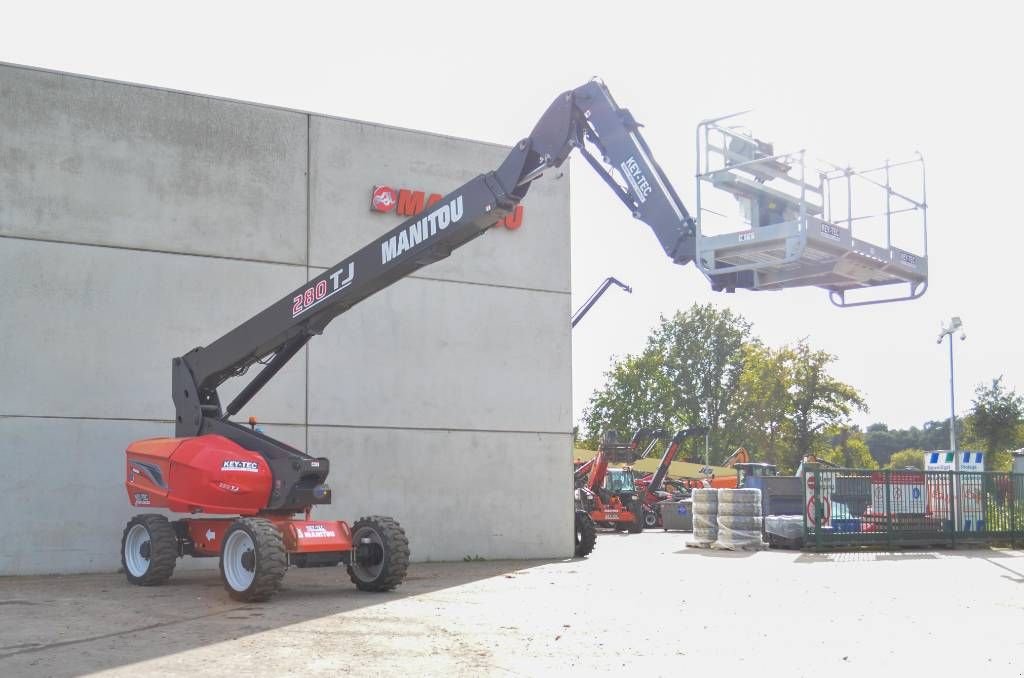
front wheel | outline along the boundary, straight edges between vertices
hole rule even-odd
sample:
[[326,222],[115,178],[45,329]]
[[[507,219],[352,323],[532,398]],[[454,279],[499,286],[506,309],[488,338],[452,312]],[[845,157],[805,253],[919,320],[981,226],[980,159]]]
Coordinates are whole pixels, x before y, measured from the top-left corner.
[[401,584],[406,576],[410,554],[408,540],[399,523],[390,517],[380,516],[361,517],[352,527],[352,549],[348,571],[352,582],[362,591],[383,592],[392,590]]
[[576,511],[575,516],[575,544],[574,555],[577,557],[587,557],[595,548],[597,536],[596,525],[588,513],[584,511]]
[[259,602],[267,600],[277,592],[287,568],[286,552],[281,532],[271,521],[260,518],[241,518],[234,521],[224,534],[220,563],[220,571],[225,588],[233,599],[248,602]]

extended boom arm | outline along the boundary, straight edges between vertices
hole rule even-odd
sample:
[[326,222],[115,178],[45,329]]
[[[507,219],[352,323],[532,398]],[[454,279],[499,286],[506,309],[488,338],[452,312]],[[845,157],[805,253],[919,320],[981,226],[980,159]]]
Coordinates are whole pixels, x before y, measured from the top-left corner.
[[[533,182],[547,169],[561,165],[575,147],[606,182],[635,217],[650,225],[667,256],[683,265],[694,259],[695,225],[664,173],[653,159],[630,112],[616,104],[605,86],[596,80],[560,95],[549,107],[528,137],[518,142],[498,169],[478,176],[435,203],[430,210],[410,218],[220,338],[173,361],[172,389],[176,412],[176,436],[217,433],[266,456],[276,477],[270,509],[286,510],[330,500],[294,490],[298,484],[313,488],[327,476],[327,463],[229,420],[316,334],[320,334],[331,320],[361,301],[434,261],[447,257],[455,249],[477,237],[514,210]],[[216,391],[225,380],[242,374],[257,362],[264,367],[225,408]]]

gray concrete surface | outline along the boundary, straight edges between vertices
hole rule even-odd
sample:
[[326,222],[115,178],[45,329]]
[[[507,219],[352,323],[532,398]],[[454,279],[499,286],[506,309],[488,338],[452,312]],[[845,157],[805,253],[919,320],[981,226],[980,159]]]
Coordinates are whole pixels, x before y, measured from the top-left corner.
[[[119,535],[131,512],[123,487],[123,450],[136,438],[171,434],[170,359],[213,340],[401,220],[368,210],[373,184],[444,192],[494,165],[504,152],[500,146],[247,103],[0,64],[0,385],[0,512],[21,518],[0,524],[0,575],[114,571],[119,565]],[[409,528],[419,558],[556,557],[571,553],[571,374],[568,180],[556,175],[535,186],[524,202],[527,218],[518,231],[498,228],[339,318],[237,416],[257,415],[272,436],[331,459],[335,504],[321,514],[350,519],[369,513],[392,514]],[[224,402],[245,382],[222,386]]]
[[693,675],[819,677],[1021,675],[1024,551],[922,551],[821,554],[790,552],[728,553],[685,548],[681,533],[646,532],[640,535],[601,534],[596,552],[586,560],[520,561],[414,564],[405,585],[394,593],[373,595],[356,592],[341,569],[289,570],[283,591],[269,603],[246,605],[230,602],[214,572],[189,572],[158,588],[135,588],[113,575],[0,579],[0,676],[124,675],[387,676]]

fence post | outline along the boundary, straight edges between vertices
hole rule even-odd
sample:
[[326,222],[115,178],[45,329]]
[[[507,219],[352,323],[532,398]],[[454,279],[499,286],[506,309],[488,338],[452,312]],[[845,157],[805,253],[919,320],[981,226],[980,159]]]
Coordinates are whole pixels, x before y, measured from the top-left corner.
[[949,521],[951,536],[951,548],[956,549],[956,540],[957,528],[955,511],[954,506],[954,477],[952,472],[947,472],[948,483],[947,506],[947,512],[949,516]]
[[814,485],[815,528],[816,546],[816,551],[820,551],[822,547],[822,531],[821,527],[822,517],[822,506],[820,498],[821,484],[820,486],[821,479],[819,469],[813,469]]
[[1008,502],[1010,514],[1011,548],[1016,549],[1017,540],[1016,511],[1016,489],[1012,472],[1006,476],[1010,480],[1005,486],[1008,490]]
[[883,471],[885,482],[885,504],[887,525],[886,532],[886,538],[887,546],[891,551],[892,545],[892,524],[891,501],[891,470]]

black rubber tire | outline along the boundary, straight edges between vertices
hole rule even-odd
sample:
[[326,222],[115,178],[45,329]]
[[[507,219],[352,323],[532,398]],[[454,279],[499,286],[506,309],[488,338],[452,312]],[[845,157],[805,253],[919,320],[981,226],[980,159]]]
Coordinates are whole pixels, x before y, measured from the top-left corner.
[[724,503],[719,505],[717,513],[718,516],[746,516],[744,517],[754,516],[761,517],[761,507],[756,504],[730,504]]
[[761,494],[760,490],[753,488],[742,488],[738,489],[724,489],[719,492],[718,500],[720,504],[760,504],[761,500]]
[[612,522],[610,524],[612,529],[617,532],[624,532],[627,528],[627,524],[623,522]]
[[724,516],[720,515],[718,519],[719,527],[735,531],[747,531],[760,533],[762,530],[762,519],[758,516]]
[[719,498],[717,489],[709,488],[697,488],[692,491],[691,497],[694,504],[704,504],[708,505],[717,504]]
[[631,510],[635,517],[634,521],[628,524],[628,532],[631,534],[635,534],[643,532],[645,524],[644,525],[643,506],[641,502],[637,502],[631,506]]
[[[165,583],[172,575],[179,552],[178,539],[173,527],[165,516],[158,514],[141,514],[132,518],[126,525],[121,541],[122,567],[130,584],[145,586],[153,586]],[[130,530],[137,524],[145,527],[149,536],[149,566],[145,573],[140,576],[132,575],[125,561],[125,543]]]
[[281,532],[271,521],[261,518],[239,518],[232,523],[222,536],[222,544],[226,544],[230,535],[239,530],[244,530],[253,541],[255,576],[249,587],[242,591],[237,591],[230,586],[224,575],[224,559],[223,552],[219,560],[219,568],[223,584],[232,599],[247,602],[262,602],[268,600],[280,589],[281,583],[287,569],[287,556]]
[[643,521],[645,529],[655,529],[658,525],[659,519],[658,512],[651,510],[645,510],[643,516]]
[[380,572],[369,579],[362,578],[350,564],[347,568],[351,580],[359,590],[373,592],[384,592],[393,590],[403,582],[407,573],[410,554],[408,539],[400,524],[392,518],[384,516],[370,516],[361,518],[352,525],[352,537],[353,549],[351,557],[355,558],[358,542],[362,537],[361,532],[372,531],[380,538],[383,551]]
[[588,513],[584,511],[576,511],[575,516],[575,540],[574,557],[586,557],[593,551],[596,545],[597,535],[596,525]]

